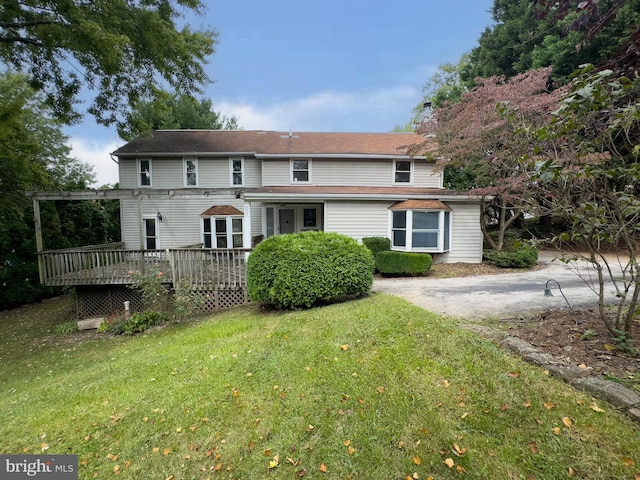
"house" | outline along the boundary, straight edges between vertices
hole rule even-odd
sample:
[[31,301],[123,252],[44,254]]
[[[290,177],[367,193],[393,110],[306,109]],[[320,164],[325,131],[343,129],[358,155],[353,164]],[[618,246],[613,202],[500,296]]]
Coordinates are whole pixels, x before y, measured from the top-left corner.
[[339,232],[360,240],[364,237],[379,236],[391,238],[394,250],[432,253],[436,262],[482,262],[482,235],[480,227],[480,198],[444,189],[442,171],[434,171],[434,163],[424,156],[407,156],[407,147],[425,140],[420,135],[404,133],[324,133],[310,132],[161,130],[132,141],[112,153],[118,158],[121,189],[139,192],[135,197],[121,198],[122,239],[127,247],[147,249],[167,248],[200,243],[206,248],[250,247],[261,239],[274,235],[314,230]]
[[[480,226],[481,198],[443,188],[443,174],[434,166],[435,141],[424,155],[408,156],[408,148],[426,139],[412,133],[342,133],[194,130],[153,131],[122,146],[112,154],[119,164],[119,189],[75,192],[33,192],[40,279],[44,285],[76,287],[78,317],[106,313],[128,300],[139,305],[141,299],[131,298],[132,272],[163,271],[163,278],[171,287],[185,286],[202,294],[205,309],[213,310],[248,302],[244,264],[251,248],[261,240],[274,235],[316,230],[342,233],[361,241],[364,237],[390,237],[393,250],[431,253],[435,262],[482,262],[483,237]],[[44,252],[40,231],[40,200],[91,200],[112,197],[120,201],[122,243]]]

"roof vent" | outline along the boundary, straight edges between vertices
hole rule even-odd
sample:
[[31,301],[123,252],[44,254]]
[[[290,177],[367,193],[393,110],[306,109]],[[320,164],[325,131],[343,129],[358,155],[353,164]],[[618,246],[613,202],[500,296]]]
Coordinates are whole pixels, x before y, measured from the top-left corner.
[[296,135],[293,135],[293,133],[291,127],[290,128],[288,135],[281,135],[281,138],[300,138]]

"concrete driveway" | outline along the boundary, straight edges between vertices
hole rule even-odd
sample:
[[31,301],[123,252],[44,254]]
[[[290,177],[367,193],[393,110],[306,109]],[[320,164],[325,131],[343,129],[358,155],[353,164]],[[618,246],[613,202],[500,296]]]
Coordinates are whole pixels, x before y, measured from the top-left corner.
[[[541,251],[539,257],[539,268],[528,272],[464,277],[447,279],[439,278],[393,278],[375,279],[372,291],[389,293],[400,297],[427,310],[449,316],[469,319],[490,317],[505,318],[513,317],[527,312],[568,306],[554,282],[550,283],[552,297],[544,297],[545,284],[550,278],[557,281],[571,306],[576,307],[597,306],[597,294],[578,276],[578,271],[584,278],[596,280],[595,272],[585,261],[568,265],[556,259],[559,254],[555,252]],[[605,302],[614,303],[616,299],[612,288],[607,288]]]

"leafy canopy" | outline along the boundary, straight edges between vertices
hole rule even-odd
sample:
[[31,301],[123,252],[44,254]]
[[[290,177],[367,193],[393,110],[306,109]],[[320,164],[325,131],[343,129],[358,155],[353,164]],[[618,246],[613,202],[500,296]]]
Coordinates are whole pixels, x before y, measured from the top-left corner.
[[154,130],[161,129],[217,129],[236,130],[238,126],[236,117],[227,117],[213,110],[212,100],[208,99],[198,100],[188,95],[171,94],[160,90],[153,100],[141,100],[136,103],[133,110],[128,116],[128,121],[119,128],[120,136],[125,140],[130,140]]
[[213,52],[218,35],[212,30],[192,31],[188,24],[179,29],[177,24],[188,11],[202,14],[205,7],[201,0],[96,0],[34,1],[5,0],[0,5],[0,62],[10,67],[28,74],[32,87],[43,91],[46,101],[57,117],[70,122],[77,121],[81,117],[76,108],[82,88],[87,88],[95,96],[87,110],[101,124],[123,123],[125,111],[140,99],[150,96],[158,82],[163,82],[179,92],[199,92],[201,86],[210,81],[202,66]]

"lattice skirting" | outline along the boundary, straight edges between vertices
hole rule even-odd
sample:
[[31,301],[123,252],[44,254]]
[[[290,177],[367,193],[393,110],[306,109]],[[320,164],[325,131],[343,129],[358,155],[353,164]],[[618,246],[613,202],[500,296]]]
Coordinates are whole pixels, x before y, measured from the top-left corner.
[[[89,318],[122,314],[124,310],[124,301],[130,301],[130,312],[142,311],[144,308],[140,292],[136,291],[125,286],[108,286],[76,286],[76,304],[77,318]],[[250,303],[247,290],[243,289],[229,290],[198,291],[192,293],[198,297],[195,302],[199,312],[204,313],[213,312]]]

